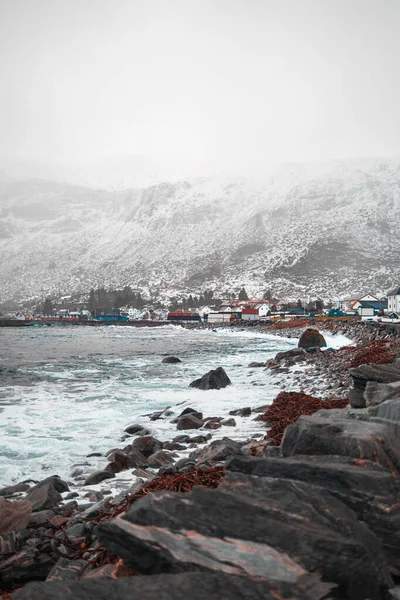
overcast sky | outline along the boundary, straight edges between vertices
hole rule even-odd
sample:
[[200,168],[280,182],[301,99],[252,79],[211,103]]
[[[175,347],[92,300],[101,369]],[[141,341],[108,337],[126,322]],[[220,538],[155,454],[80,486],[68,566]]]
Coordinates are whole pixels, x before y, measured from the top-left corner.
[[341,157],[400,156],[400,0],[0,0],[0,156],[71,161],[85,161],[116,154],[140,154],[210,161],[230,167],[293,161],[310,161]]

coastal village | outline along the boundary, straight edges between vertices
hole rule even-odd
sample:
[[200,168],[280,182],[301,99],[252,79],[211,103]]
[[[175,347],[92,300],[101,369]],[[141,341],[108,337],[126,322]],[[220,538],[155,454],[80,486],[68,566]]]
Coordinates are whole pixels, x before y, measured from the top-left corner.
[[389,291],[385,297],[370,292],[358,297],[351,297],[325,303],[320,299],[309,301],[299,299],[295,302],[283,299],[279,300],[271,296],[255,299],[248,297],[243,287],[237,299],[212,299],[212,292],[208,298],[208,303],[198,306],[191,295],[172,306],[140,297],[140,302],[135,305],[127,303],[121,306],[90,306],[90,298],[68,295],[53,301],[48,297],[36,310],[3,311],[0,315],[0,320],[37,321],[68,323],[93,323],[137,324],[141,322],[169,322],[182,324],[199,323],[220,325],[268,323],[272,321],[297,317],[358,317],[364,320],[375,320],[385,322],[400,322],[400,285]]

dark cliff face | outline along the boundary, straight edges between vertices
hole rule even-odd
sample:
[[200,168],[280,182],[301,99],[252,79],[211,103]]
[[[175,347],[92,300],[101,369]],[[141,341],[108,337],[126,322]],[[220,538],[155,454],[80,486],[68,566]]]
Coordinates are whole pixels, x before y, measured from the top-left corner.
[[[53,292],[63,289],[87,289],[94,285],[123,285],[141,280],[158,289],[174,288],[194,293],[206,285],[224,292],[246,285],[255,294],[271,287],[275,294],[316,295],[328,298],[369,289],[387,289],[400,279],[400,267],[397,260],[396,236],[400,226],[400,208],[397,193],[400,177],[400,164],[391,163],[383,171],[375,165],[367,165],[363,171],[350,163],[338,170],[335,166],[318,176],[300,178],[289,170],[286,176],[265,183],[216,178],[159,184],[146,189],[117,192],[95,190],[67,184],[36,180],[30,182],[2,181],[0,188],[0,275],[3,283],[1,301],[14,296]],[[48,269],[50,258],[56,268]]]

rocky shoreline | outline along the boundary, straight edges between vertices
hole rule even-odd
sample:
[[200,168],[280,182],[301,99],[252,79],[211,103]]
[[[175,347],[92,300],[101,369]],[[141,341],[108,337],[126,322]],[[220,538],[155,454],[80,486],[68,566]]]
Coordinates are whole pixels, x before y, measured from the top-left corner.
[[[400,388],[399,329],[380,325],[342,322],[332,329],[357,341],[352,347],[322,351],[317,348],[282,353],[267,363],[249,364],[249,371],[263,369],[275,378],[286,397],[274,406],[284,434],[279,446],[264,427],[269,423],[268,406],[244,407],[229,415],[205,416],[195,407],[177,411],[177,406],[149,415],[149,421],[173,417],[178,435],[163,443],[140,425],[126,427],[126,447],[109,451],[103,468],[86,476],[83,484],[93,488],[84,504],[68,483],[55,476],[38,483],[26,482],[0,490],[0,587],[4,598],[129,598],[140,592],[147,598],[180,598],[185,592],[196,598],[273,598],[377,600],[400,597],[395,585],[400,581],[400,528],[397,524],[397,500],[400,489]],[[228,431],[236,420],[255,418],[260,428],[253,438],[238,441],[227,436],[212,440],[213,432]],[[191,384],[205,389],[229,384],[223,370],[216,370]],[[126,489],[114,497],[106,487],[117,474],[128,471],[138,478],[132,487],[132,478],[127,478]],[[296,403],[297,413],[290,420],[283,408],[291,403]],[[336,402],[335,408],[320,410],[320,402]],[[294,337],[300,330],[295,322],[294,328],[281,331]],[[315,390],[317,403],[306,394]]]

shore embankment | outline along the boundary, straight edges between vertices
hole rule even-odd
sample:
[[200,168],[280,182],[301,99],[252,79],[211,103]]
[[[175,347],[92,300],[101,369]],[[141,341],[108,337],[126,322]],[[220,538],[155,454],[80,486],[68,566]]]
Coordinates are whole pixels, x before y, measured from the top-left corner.
[[[277,379],[279,389],[284,386],[272,406],[248,406],[226,415],[203,415],[196,406],[180,411],[177,406],[149,415],[149,421],[166,418],[175,421],[176,434],[169,442],[160,442],[140,425],[127,428],[125,446],[108,454],[102,471],[92,474],[93,495],[85,505],[72,498],[68,483],[54,476],[36,484],[22,483],[7,491],[1,490],[0,571],[2,590],[20,599],[129,598],[139,594],[150,599],[176,599],[191,591],[191,598],[259,598],[373,600],[394,598],[400,575],[400,535],[397,500],[400,489],[400,400],[395,383],[400,380],[398,331],[370,324],[346,323],[321,328],[350,338],[356,343],[340,349],[284,352],[263,364],[249,365],[249,372],[258,370]],[[360,365],[373,362],[376,366],[367,373],[375,391],[359,410],[346,405]],[[96,496],[96,485],[112,481],[114,473],[134,469],[139,478],[134,487],[112,498]],[[244,441],[225,436],[213,439],[214,432],[229,431],[229,421],[257,418],[261,434]],[[204,395],[208,387],[225,381],[221,373],[202,377]],[[304,330],[296,323],[281,330],[295,338]],[[279,438],[271,434],[270,425],[281,427]],[[315,389],[312,398],[305,391]],[[276,416],[272,424],[271,408]]]

